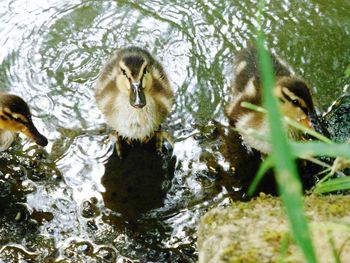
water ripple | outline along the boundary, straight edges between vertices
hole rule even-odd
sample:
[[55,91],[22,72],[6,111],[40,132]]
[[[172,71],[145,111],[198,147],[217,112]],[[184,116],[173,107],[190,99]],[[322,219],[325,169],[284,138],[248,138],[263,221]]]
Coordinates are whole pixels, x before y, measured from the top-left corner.
[[[207,127],[209,118],[225,120],[223,109],[229,98],[232,63],[235,52],[253,41],[257,27],[258,1],[235,1],[215,0],[188,2],[173,0],[167,2],[162,0],[150,1],[45,0],[37,1],[3,0],[0,4],[0,79],[1,89],[21,95],[29,104],[36,122],[41,129],[48,132],[48,137],[59,145],[56,164],[65,179],[53,197],[48,192],[46,198],[56,199],[56,221],[46,226],[54,229],[62,223],[67,232],[59,241],[75,235],[101,241],[109,238],[121,254],[128,254],[128,248],[136,250],[129,257],[140,258],[145,251],[150,251],[149,259],[183,253],[181,246],[195,248],[194,232],[200,215],[212,206],[224,203],[226,194],[213,178],[202,158],[207,152],[215,154],[201,143],[199,127]],[[105,141],[107,134],[102,117],[95,104],[93,86],[101,68],[115,50],[126,45],[138,45],[146,47],[162,62],[176,93],[176,103],[167,125],[177,138],[174,148],[177,163],[172,181],[165,181],[169,190],[161,201],[164,205],[147,212],[137,223],[140,233],[120,231],[118,223],[106,223],[102,216],[96,220],[101,236],[96,237],[85,229],[86,219],[81,219],[77,211],[81,203],[92,196],[96,196],[103,212],[101,193],[105,190],[100,182],[105,172],[105,165],[112,156],[113,144]],[[300,1],[292,4],[288,0],[278,1],[269,1],[265,8],[264,24],[268,45],[292,65],[294,69],[310,83],[317,105],[321,110],[342,93],[349,83],[342,74],[349,61],[350,53],[348,48],[350,27],[348,17],[349,3],[341,0]],[[32,203],[44,193],[39,191],[28,199]],[[50,200],[44,209],[53,209],[55,201]],[[116,215],[109,211],[115,217],[112,221],[120,220]],[[161,247],[158,252],[149,247]],[[128,245],[121,240],[124,234]],[[145,239],[140,241],[138,235]]]

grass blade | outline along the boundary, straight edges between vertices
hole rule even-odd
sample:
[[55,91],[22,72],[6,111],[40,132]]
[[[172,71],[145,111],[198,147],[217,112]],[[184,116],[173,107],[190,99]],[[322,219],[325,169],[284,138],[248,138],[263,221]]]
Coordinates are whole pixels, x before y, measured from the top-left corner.
[[346,159],[350,159],[350,144],[339,144],[335,143],[331,144],[320,142],[312,141],[309,142],[292,142],[292,150],[294,155],[297,156],[303,157],[308,156],[322,156],[337,157],[341,157]]
[[248,196],[252,196],[260,182],[268,170],[273,167],[274,164],[271,156],[268,156],[260,166],[258,171],[256,175],[255,176],[253,181],[249,187],[247,192]]
[[[263,89],[263,98],[264,106],[267,110],[267,114],[269,122],[270,132],[270,136],[272,144],[272,157],[275,162],[275,169],[278,188],[283,202],[285,206],[286,211],[295,241],[301,249],[307,262],[312,263],[318,262],[317,261],[310,234],[309,229],[303,209],[302,188],[299,180],[292,150],[285,135],[281,118],[275,97],[273,95],[274,77],[271,60],[268,53],[264,47],[264,34],[261,28],[258,35],[257,44],[260,70]],[[259,0],[259,25],[261,25],[261,17],[264,4],[264,0]]]
[[331,180],[326,181],[316,185],[313,192],[316,193],[321,194],[326,193],[343,190],[347,190],[350,189],[350,177],[341,177],[339,178],[334,178]]

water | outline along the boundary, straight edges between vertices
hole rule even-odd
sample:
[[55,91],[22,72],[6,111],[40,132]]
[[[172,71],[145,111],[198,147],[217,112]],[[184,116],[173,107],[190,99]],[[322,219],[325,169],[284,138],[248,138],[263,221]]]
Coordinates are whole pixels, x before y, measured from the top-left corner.
[[[229,87],[233,53],[253,41],[257,23],[257,1],[133,1],[1,0],[0,5],[0,90],[19,94],[29,103],[38,129],[51,141],[44,151],[23,138],[7,153],[2,153],[0,178],[1,202],[0,258],[6,262],[144,262],[196,262],[196,231],[199,217],[212,207],[228,204],[229,193],[240,198],[243,180],[232,184],[234,169],[221,153],[225,152],[232,157],[235,153],[219,135],[224,134],[211,119],[226,123],[222,109],[229,99]],[[148,48],[163,63],[177,96],[176,105],[166,127],[175,137],[174,153],[176,161],[168,156],[159,157],[146,149],[131,150],[128,160],[121,163],[113,154],[113,144],[106,139],[108,133],[93,97],[93,86],[101,67],[116,48],[127,45],[138,45]],[[307,1],[267,1],[265,23],[268,45],[290,63],[297,73],[303,76],[311,86],[317,108],[321,113],[338,97],[349,90],[349,79],[343,75],[350,59],[350,21],[349,17],[350,3],[346,0]],[[226,176],[221,176],[219,171],[225,171]],[[244,156],[240,162],[244,166]]]

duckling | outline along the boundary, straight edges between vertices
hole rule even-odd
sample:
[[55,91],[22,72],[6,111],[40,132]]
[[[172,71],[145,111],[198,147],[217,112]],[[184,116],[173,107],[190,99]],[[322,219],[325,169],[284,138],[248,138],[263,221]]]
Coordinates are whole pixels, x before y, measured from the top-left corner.
[[157,139],[157,150],[161,149],[161,144],[163,137],[167,137],[166,132],[160,132],[160,126],[169,114],[174,102],[174,95],[165,72],[161,64],[146,50],[139,47],[133,46],[119,49],[111,59],[110,59],[102,70],[96,83],[95,92],[95,97],[98,107],[104,116],[108,125],[114,129],[113,137],[116,139],[116,151],[121,158],[121,141],[124,140],[130,144],[136,141],[143,143],[147,142],[155,135]]
[[12,94],[0,93],[0,151],[4,151],[7,150],[16,138],[16,133],[20,132],[24,134],[39,145],[44,146],[48,145],[48,140],[41,134],[37,130],[32,121],[31,114],[28,106],[24,100],[17,96]]
[[[266,135],[269,129],[266,114],[250,110],[241,106],[241,102],[245,101],[254,104],[258,106],[262,106],[262,93],[260,81],[260,73],[258,69],[257,51],[256,48],[250,47],[239,52],[236,57],[234,68],[234,78],[231,85],[233,98],[226,108],[226,114],[231,125],[237,128],[242,138],[244,143],[249,149],[253,148],[263,153],[269,153],[271,150],[270,144],[263,140],[258,139],[248,132],[252,130],[261,135]],[[321,124],[317,116],[311,95],[308,86],[303,80],[296,76],[290,67],[283,61],[275,55],[270,54],[276,81],[273,91],[278,100],[282,115],[286,116],[296,121],[309,128],[311,128],[327,136],[328,133]],[[287,130],[289,138],[296,140],[301,140],[305,139],[302,132],[288,125]]]

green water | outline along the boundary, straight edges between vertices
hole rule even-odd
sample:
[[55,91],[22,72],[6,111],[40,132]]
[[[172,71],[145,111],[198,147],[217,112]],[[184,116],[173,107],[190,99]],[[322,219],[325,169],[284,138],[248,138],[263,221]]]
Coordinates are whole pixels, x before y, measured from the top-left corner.
[[[197,257],[196,246],[196,231],[199,218],[210,208],[229,203],[228,192],[241,192],[239,183],[229,187],[208,166],[215,168],[218,164],[225,169],[229,166],[217,151],[223,147],[223,141],[214,136],[216,129],[207,122],[212,119],[225,123],[223,108],[229,99],[229,90],[234,52],[253,41],[257,24],[257,1],[133,1],[1,0],[0,8],[0,90],[15,93],[23,97],[31,107],[34,121],[38,128],[51,141],[44,151],[23,138],[6,153],[2,153],[0,177],[0,247],[0,260],[13,263],[16,258],[29,262],[195,262]],[[132,152],[129,159],[121,164],[113,154],[113,145],[108,140],[103,118],[95,105],[93,87],[101,67],[116,49],[128,45],[139,45],[147,48],[163,63],[177,97],[175,106],[166,126],[176,139],[174,150],[177,162],[139,150]],[[349,91],[350,79],[343,74],[350,63],[350,2],[346,0],[294,1],[267,1],[264,23],[269,47],[280,55],[310,84],[317,109],[323,113],[334,99]]]

